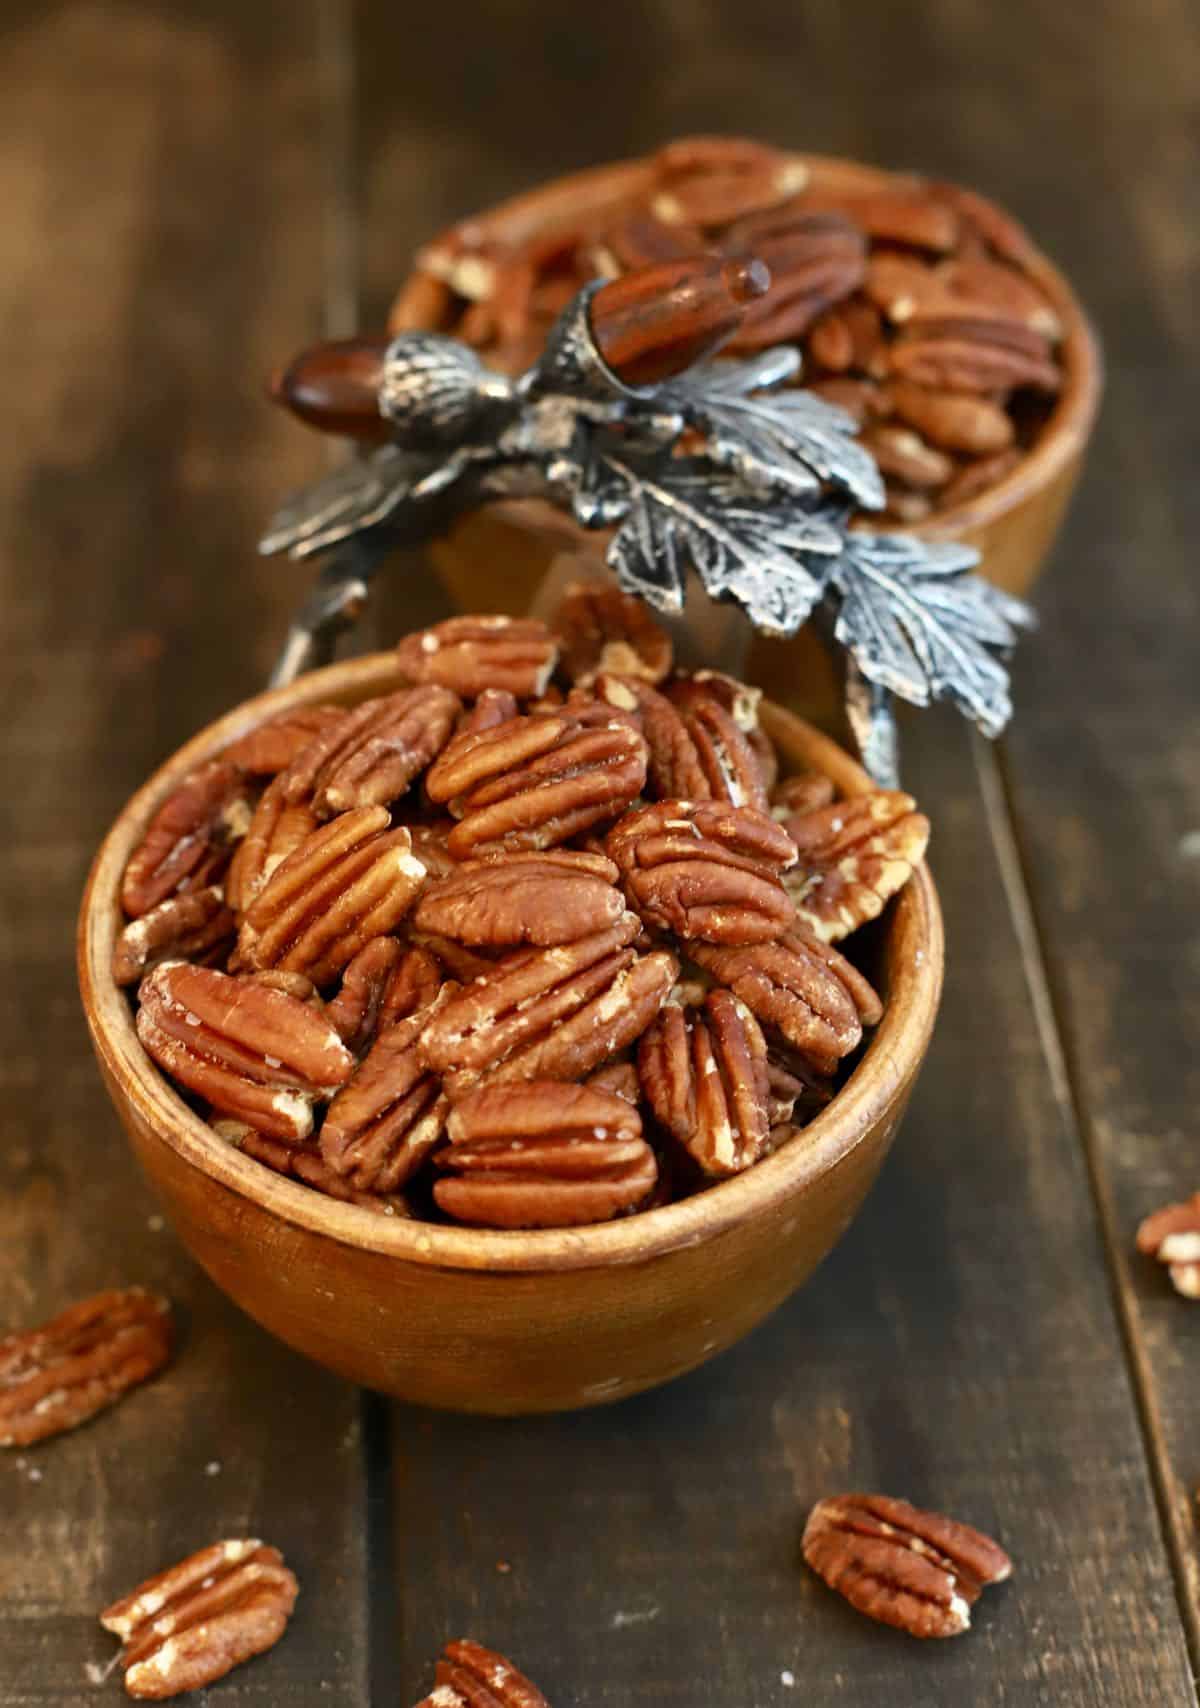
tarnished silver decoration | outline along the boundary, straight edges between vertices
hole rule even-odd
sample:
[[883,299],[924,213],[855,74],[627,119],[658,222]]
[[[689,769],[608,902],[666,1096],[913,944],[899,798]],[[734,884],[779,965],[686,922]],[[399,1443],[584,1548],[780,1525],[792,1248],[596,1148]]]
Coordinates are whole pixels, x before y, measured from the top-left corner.
[[540,496],[570,510],[583,527],[615,529],[605,555],[620,584],[665,613],[682,609],[686,572],[693,569],[710,598],[735,601],[758,630],[790,636],[817,611],[847,654],[847,713],[865,763],[880,784],[896,785],[896,737],[888,702],[893,694],[920,706],[947,699],[994,737],[1012,714],[1005,661],[1032,612],[969,572],[978,560],[973,549],[851,527],[853,512],[883,506],[883,482],[849,415],[801,388],[777,389],[797,374],[797,352],[771,349],[746,361],[707,363],[655,386],[630,387],[613,372],[597,348],[588,315],[596,284],[582,290],[562,314],[537,363],[516,381],[488,371],[469,348],[441,334],[404,333],[388,346],[378,392],[379,412],[391,426],[393,442],[339,469],[283,506],[260,543],[260,550],[304,559],[337,548],[291,632],[273,680],[282,681],[308,666],[360,606],[370,577],[391,548],[432,538],[464,512],[497,497]]

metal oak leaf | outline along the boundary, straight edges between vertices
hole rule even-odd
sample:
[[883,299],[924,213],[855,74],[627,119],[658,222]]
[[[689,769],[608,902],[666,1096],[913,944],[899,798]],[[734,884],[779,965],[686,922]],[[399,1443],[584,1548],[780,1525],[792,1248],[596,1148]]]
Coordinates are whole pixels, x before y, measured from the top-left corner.
[[311,557],[394,518],[399,513],[420,509],[451,488],[475,461],[469,450],[450,455],[420,454],[387,444],[364,458],[350,458],[322,479],[303,489],[276,512],[258,546],[262,554],[286,553],[296,560]]
[[947,698],[992,738],[1000,734],[1012,713],[1008,674],[1003,661],[1015,645],[1018,629],[1032,625],[1030,609],[970,573],[978,556],[969,546],[933,544],[910,537],[851,530],[831,571],[829,583],[841,602],[833,630],[867,680],[920,707]]
[[[726,473],[714,471],[708,458],[661,458],[644,470],[608,455],[607,466],[629,484],[630,508],[605,554],[621,585],[664,612],[677,612],[683,607],[685,570],[694,568],[710,598],[737,600],[756,627],[779,636],[795,633],[823,595],[828,571],[825,563],[842,549],[842,534],[818,514],[809,514],[793,503],[770,508]],[[820,567],[808,568],[803,557],[817,558]]]
[[655,402],[679,411],[689,424],[705,433],[710,459],[758,490],[782,490],[804,498],[818,494],[826,483],[849,494],[861,508],[880,509],[886,503],[883,482],[873,458],[854,440],[858,425],[849,414],[807,390],[763,391],[795,372],[799,360],[796,351],[771,350],[751,361],[727,361],[698,368],[661,388]]

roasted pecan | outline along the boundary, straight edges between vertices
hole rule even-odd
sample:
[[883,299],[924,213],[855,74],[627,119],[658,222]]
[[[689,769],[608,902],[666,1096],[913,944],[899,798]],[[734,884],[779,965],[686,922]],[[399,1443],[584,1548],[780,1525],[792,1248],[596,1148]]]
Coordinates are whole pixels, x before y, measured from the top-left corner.
[[454,828],[454,820],[447,817],[430,823],[412,824],[411,829],[414,852],[425,867],[430,879],[443,878],[458,867],[448,849],[448,839]]
[[676,140],[658,151],[654,159],[658,188],[651,201],[652,214],[664,223],[698,228],[722,226],[754,210],[768,209],[805,187],[809,171],[803,163],[762,145],[739,138],[699,137]]
[[1012,321],[1054,342],[1062,336],[1061,321],[1039,287],[1026,275],[1010,265],[977,257],[956,257],[939,265],[935,271],[937,290],[936,298],[925,298],[915,306],[913,319],[926,316],[947,318],[984,316],[988,318]]
[[840,1059],[855,1049],[861,1040],[864,1025],[876,1025],[882,1013],[882,1003],[866,979],[842,955],[804,930],[795,929],[775,942],[730,948],[696,942],[688,948],[694,959],[720,983],[731,989],[769,1031],[776,1032],[820,1073],[831,1075]]
[[802,337],[822,314],[856,290],[865,278],[867,260],[864,234],[842,215],[800,208],[792,213],[783,207],[768,214],[737,221],[722,238],[720,246],[724,254],[752,253],[766,264],[773,282],[764,297],[746,308],[742,324],[726,347],[730,350],[747,351]]
[[427,954],[452,977],[462,983],[468,983],[482,976],[490,975],[501,957],[493,954],[485,954],[451,939],[430,933],[424,933],[409,929],[409,941]]
[[849,198],[838,197],[836,205],[845,211],[858,227],[877,242],[903,244],[940,253],[953,251],[959,238],[959,222],[955,209],[931,198],[922,185],[913,189],[901,188],[883,190]]
[[240,913],[246,910],[274,871],[318,826],[318,820],[308,800],[290,804],[286,801],[287,774],[273,778],[255,808],[245,836],[234,853],[225,879],[225,897],[230,906]]
[[882,521],[899,523],[907,526],[919,524],[932,515],[934,508],[934,498],[929,492],[920,492],[890,480],[885,482],[886,505],[883,511],[875,513]]
[[[637,721],[648,747],[648,776],[651,789],[656,796],[668,798],[703,799],[711,798],[712,791],[694,744],[679,710],[672,702],[643,680],[601,671],[590,688],[597,701],[613,708],[618,714]],[[577,710],[572,702],[568,709],[573,713]]]
[[401,670],[415,682],[440,684],[466,700],[477,698],[486,688],[507,690],[521,701],[543,693],[557,662],[557,642],[545,624],[535,619],[517,619],[505,616],[459,616],[404,638],[397,650]]
[[1016,322],[982,318],[923,318],[897,340],[891,350],[892,371],[899,376],[940,390],[993,393],[1027,387],[1050,393],[1060,390],[1062,377],[1046,337]]
[[924,261],[912,256],[884,251],[873,255],[868,263],[864,286],[866,294],[893,326],[903,325],[938,302],[942,294],[936,270]]
[[100,1614],[100,1623],[124,1643],[120,1659],[127,1694],[138,1699],[163,1699],[211,1684],[243,1662],[273,1647],[285,1630],[298,1593],[297,1581],[277,1550],[253,1538],[217,1542],[151,1578]]
[[237,979],[216,971],[177,963],[162,963],[141,983],[137,1028],[141,1042],[160,1067],[218,1111],[238,1118],[274,1137],[300,1141],[312,1130],[314,1104],[334,1093],[353,1073],[354,1059],[323,1014],[297,997],[250,979]]
[[636,1105],[640,1097],[640,1086],[636,1064],[628,1059],[607,1063],[589,1075],[585,1084],[596,1090],[608,1092],[624,1098],[628,1102]]
[[171,1349],[171,1314],[167,1299],[138,1287],[103,1292],[71,1307],[38,1329],[11,1334],[0,1341],[0,1446],[24,1447],[77,1427],[121,1399],[131,1389],[154,1376],[168,1361]]
[[808,348],[814,361],[829,372],[841,374],[853,371],[879,380],[887,376],[889,363],[880,313],[875,304],[861,297],[852,297],[830,310],[813,325],[808,338]]
[[639,1084],[657,1120],[683,1145],[706,1175],[717,1178],[732,1175],[755,1163],[766,1151],[773,1112],[766,1043],[755,1016],[729,990],[711,990],[701,1009],[687,1010],[667,1004],[640,1041],[638,1056]]
[[[705,780],[704,798],[729,801],[736,806],[748,806],[765,812],[768,808],[767,787],[760,756],[751,742],[749,732],[757,728],[757,692],[718,674],[705,672],[675,681],[668,690],[670,701],[678,710]],[[674,742],[670,751],[678,752],[678,742]],[[729,689],[741,691],[731,697]],[[647,726],[647,741],[652,740]]]
[[251,775],[272,776],[284,770],[312,740],[343,719],[344,709],[333,705],[316,705],[309,707],[299,707],[282,713],[249,731],[223,751],[221,758]]
[[916,811],[916,802],[903,792],[878,790],[786,819],[783,827],[798,849],[799,861],[783,881],[800,917],[824,942],[836,942],[878,915],[888,900],[906,884],[925,854],[930,830],[928,818]]
[[238,1121],[222,1118],[209,1123],[214,1131],[225,1141],[274,1172],[297,1181],[332,1198],[368,1209],[376,1213],[410,1220],[412,1213],[403,1194],[382,1195],[360,1191],[330,1169],[318,1150],[307,1144],[299,1146],[271,1138]]
[[112,975],[118,985],[134,984],[153,966],[163,959],[204,960],[232,945],[237,919],[224,902],[220,887],[215,887],[173,895],[126,925],[114,944]]
[[975,460],[965,465],[942,490],[940,500],[943,510],[967,502],[996,486],[1019,466],[1022,460],[1022,453],[1018,448],[1012,447],[993,456]]
[[212,760],[195,769],[156,811],[138,848],[130,858],[123,875],[121,901],[127,916],[137,918],[171,895],[208,887],[219,879],[229,861],[234,843],[245,833],[251,815],[246,780],[237,767],[223,760]]
[[462,862],[449,876],[426,885],[414,914],[415,928],[469,945],[488,947],[549,946],[573,941],[613,926],[625,912],[625,901],[615,884],[619,872],[611,860],[591,853],[553,849],[542,853],[514,854],[492,859]]
[[1001,406],[988,398],[934,390],[902,380],[894,380],[891,387],[891,399],[895,414],[932,444],[947,450],[974,455],[988,455],[1012,445],[1015,431],[1011,418]]
[[1007,1554],[989,1537],[953,1519],[919,1509],[902,1500],[874,1494],[849,1494],[822,1500],[812,1510],[804,1531],[803,1549],[806,1562],[829,1585],[865,1615],[925,1639],[959,1634],[970,1627],[970,1609],[985,1586],[1006,1580],[1013,1567]]
[[830,804],[835,798],[835,786],[827,775],[814,771],[790,775],[777,783],[771,794],[771,813],[777,820],[784,821],[791,816],[816,810]]
[[585,581],[568,586],[553,621],[560,640],[562,667],[572,683],[591,678],[598,670],[637,677],[655,684],[664,680],[672,668],[673,648],[670,635],[653,620],[642,601],[610,585]]
[[[371,1043],[378,1029],[385,996],[404,954],[402,946],[394,937],[381,936],[370,940],[346,966],[338,992],[325,1007],[326,1015],[345,1045],[357,1055],[361,1055]],[[433,968],[434,991],[440,978],[432,958],[423,951],[412,951],[421,957],[420,966]]]
[[442,1076],[450,1099],[457,1100],[481,1080],[580,1079],[639,1037],[667,996],[678,969],[674,957],[661,951],[639,957],[630,945],[641,927],[635,915],[626,915],[618,926],[573,944],[511,956],[442,1005],[429,1023],[422,1042],[423,1059]]
[[506,689],[487,688],[482,691],[471,706],[464,710],[456,729],[455,734],[477,733],[519,716],[520,707],[514,695]]
[[1200,1298],[1200,1192],[1185,1202],[1166,1206],[1144,1219],[1137,1230],[1137,1248],[1141,1252],[1154,1257],[1167,1267],[1171,1283],[1182,1296],[1193,1299]]
[[[353,1077],[330,1103],[320,1134],[321,1155],[328,1167],[359,1190],[391,1194],[409,1180],[442,1137],[447,1108],[439,1078],[425,1067],[417,1047],[441,1000],[436,1001],[382,1031]],[[457,985],[443,985],[441,999],[451,996]]]
[[795,861],[795,848],[787,832],[762,812],[717,801],[697,802],[665,801],[625,814],[609,834],[605,848],[620,870],[630,902],[644,921],[688,940],[696,938],[715,943],[744,944],[772,940],[791,923],[795,913],[780,880],[780,873]]
[[836,376],[815,378],[808,388],[828,402],[844,410],[861,426],[868,421],[885,418],[890,411],[890,396],[888,390],[874,380]]
[[871,454],[882,474],[918,490],[935,489],[945,484],[956,470],[952,458],[926,443],[913,428],[892,422],[879,422],[865,427],[861,435],[861,442]]
[[451,736],[462,705],[457,695],[435,683],[425,683],[358,705],[316,737],[289,766],[284,785],[285,798],[292,803],[311,799],[317,816],[323,819],[360,807],[388,804],[398,799],[437,756]]
[[704,246],[703,235],[699,228],[679,222],[669,223],[646,211],[634,209],[615,220],[604,233],[596,251],[597,269],[610,275],[664,262],[683,260],[700,252]]
[[469,1639],[448,1642],[436,1669],[436,1687],[415,1708],[550,1708],[544,1696],[509,1660]]
[[448,840],[449,851],[457,860],[492,852],[549,848],[618,815],[641,790],[646,776],[646,747],[640,736],[621,723],[586,729],[567,716],[538,714],[512,720],[487,731],[455,737],[426,778],[426,790],[434,802],[447,802],[459,821]]
[[523,1085],[486,1086],[460,1100],[446,1124],[449,1144],[436,1161],[445,1174],[433,1188],[437,1204],[456,1220],[497,1227],[558,1227],[603,1221],[637,1206],[652,1191],[658,1174],[654,1153],[643,1139],[639,1113],[623,1096],[591,1087],[539,1079]]
[[277,867],[242,917],[237,954],[239,965],[259,969],[273,968],[303,972],[319,986],[334,978],[372,938],[391,932],[411,905],[427,873],[413,852],[408,828],[389,829],[389,814],[383,806],[370,806],[346,812],[314,832]]

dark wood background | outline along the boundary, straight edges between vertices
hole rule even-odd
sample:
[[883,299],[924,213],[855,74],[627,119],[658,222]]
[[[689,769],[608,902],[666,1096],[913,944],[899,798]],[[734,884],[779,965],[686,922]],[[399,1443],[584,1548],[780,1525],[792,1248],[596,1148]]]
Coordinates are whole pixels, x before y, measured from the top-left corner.
[[[332,0],[83,0],[35,5],[0,3],[0,354],[7,429],[0,476],[3,744],[0,1029],[0,1326],[28,1325],[95,1287],[133,1278],[168,1288],[187,1316],[186,1342],[173,1375],[79,1435],[0,1463],[0,1703],[19,1708],[116,1699],[85,1671],[111,1653],[94,1612],[149,1571],[220,1534],[254,1531],[280,1544],[303,1579],[299,1612],[279,1649],[212,1691],[212,1702],[358,1708],[415,1701],[443,1638],[466,1632],[514,1654],[558,1706],[1092,1705],[1192,1704],[1200,1608],[1193,1510],[1200,1315],[1129,1251],[1141,1214],[1200,1185],[1195,1114],[1200,1098],[1200,790],[1196,626],[1200,14],[1188,0],[857,6],[790,0],[408,7]],[[1038,597],[1044,627],[1017,667],[1018,721],[1001,749],[976,743],[952,714],[924,716],[906,735],[908,773],[936,825],[935,858],[949,925],[950,983],[934,1049],[896,1152],[865,1212],[814,1282],[741,1348],[662,1393],[590,1415],[495,1424],[395,1410],[310,1368],[239,1316],[184,1258],[135,1172],[93,1069],[73,983],[72,920],[89,858],[112,814],[145,773],[190,731],[261,683],[299,589],[290,569],[254,559],[254,534],[278,495],[319,470],[322,448],[261,402],[264,372],[311,337],[377,322],[415,244],[446,221],[546,175],[711,128],[961,177],[1012,205],[1081,287],[1108,347],[1108,399],[1082,491]],[[799,1531],[813,1498],[843,1486],[879,1487],[958,1514],[1001,1536],[1018,1561],[1013,1585],[986,1596],[968,1639],[924,1648],[858,1619],[800,1566]],[[442,614],[437,586],[410,582],[389,591],[379,634]]]

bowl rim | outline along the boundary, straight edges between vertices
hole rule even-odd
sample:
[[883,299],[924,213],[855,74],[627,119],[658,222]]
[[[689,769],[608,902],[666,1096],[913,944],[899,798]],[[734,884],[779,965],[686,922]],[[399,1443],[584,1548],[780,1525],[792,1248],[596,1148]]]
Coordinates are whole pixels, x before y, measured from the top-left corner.
[[[512,1273],[578,1269],[648,1261],[679,1247],[704,1242],[785,1198],[838,1166],[904,1093],[924,1058],[941,992],[944,942],[939,902],[928,866],[922,865],[892,907],[889,929],[889,993],[885,1013],[843,1088],[796,1139],[755,1167],[681,1202],[583,1228],[521,1231],[460,1228],[394,1216],[341,1202],[274,1173],[222,1140],[183,1100],[140,1045],[127,999],[110,976],[111,950],[121,916],[118,888],[128,856],[157,805],[188,771],[270,716],[318,700],[354,701],[394,688],[402,681],[394,653],[376,653],[309,673],[288,686],[255,696],[207,726],[164,762],[122,808],[94,858],[80,906],[77,939],[78,978],[88,1026],[111,1089],[127,1100],[142,1126],[209,1179],[292,1223],[348,1246],[430,1267]],[[814,766],[830,773],[846,795],[874,786],[860,766],[829,738],[771,702],[763,702],[764,723],[801,741]]]
[[[1051,412],[1035,444],[1007,476],[982,492],[917,524],[888,523],[887,532],[940,539],[985,529],[1036,493],[1052,485],[1084,451],[1097,414],[1103,385],[1103,359],[1098,337],[1082,304],[1066,278],[1017,221],[1030,246],[1024,263],[1049,297],[1064,326],[1060,352],[1065,379]],[[560,210],[577,219],[581,207],[600,207],[640,188],[651,176],[653,155],[602,163],[552,178],[447,226],[418,250],[408,274],[392,300],[391,318],[420,269],[421,255],[467,228],[505,228],[517,234],[546,225]],[[865,190],[889,185],[931,182],[931,174],[895,169],[834,155],[779,149],[784,160],[804,165],[812,174]],[[981,205],[1014,220],[994,199],[970,189]]]

